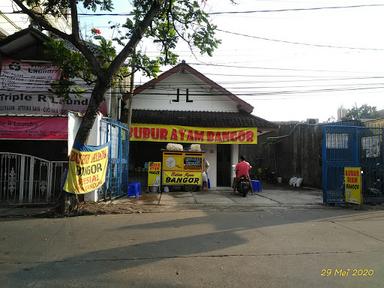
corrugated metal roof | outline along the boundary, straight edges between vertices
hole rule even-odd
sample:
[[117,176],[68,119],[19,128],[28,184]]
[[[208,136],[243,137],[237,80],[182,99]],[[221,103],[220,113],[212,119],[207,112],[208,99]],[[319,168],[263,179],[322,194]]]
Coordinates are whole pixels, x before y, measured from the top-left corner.
[[142,110],[138,110],[134,109],[132,117],[132,123],[159,124],[204,127],[225,127],[229,128],[234,127],[256,127],[261,130],[270,129],[277,129],[276,125],[266,120],[245,112],[218,112],[186,111]]

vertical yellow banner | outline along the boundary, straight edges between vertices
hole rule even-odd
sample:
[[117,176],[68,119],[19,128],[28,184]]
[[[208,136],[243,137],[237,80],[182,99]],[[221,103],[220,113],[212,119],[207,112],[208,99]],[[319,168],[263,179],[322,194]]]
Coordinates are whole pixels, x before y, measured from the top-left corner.
[[161,162],[149,162],[148,165],[148,185],[149,187],[154,186],[160,186],[161,165]]
[[362,193],[361,168],[359,167],[344,167],[344,171],[345,199],[347,203],[360,204],[362,204]]

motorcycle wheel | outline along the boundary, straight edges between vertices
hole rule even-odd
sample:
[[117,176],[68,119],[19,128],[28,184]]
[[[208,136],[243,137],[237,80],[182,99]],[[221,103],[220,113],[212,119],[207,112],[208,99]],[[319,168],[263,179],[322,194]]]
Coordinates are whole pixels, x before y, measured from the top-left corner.
[[248,190],[245,183],[240,183],[241,195],[244,197],[248,196],[247,195]]

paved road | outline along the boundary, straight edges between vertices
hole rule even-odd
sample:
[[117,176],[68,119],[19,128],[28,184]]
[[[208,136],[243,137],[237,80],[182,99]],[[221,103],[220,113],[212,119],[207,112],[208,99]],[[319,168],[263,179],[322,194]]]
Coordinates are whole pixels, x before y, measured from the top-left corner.
[[183,210],[171,212],[117,215],[89,216],[54,219],[0,219],[0,287],[200,287],[328,287],[384,287],[384,211],[360,211],[332,208],[261,207],[248,212],[221,211],[206,209]]

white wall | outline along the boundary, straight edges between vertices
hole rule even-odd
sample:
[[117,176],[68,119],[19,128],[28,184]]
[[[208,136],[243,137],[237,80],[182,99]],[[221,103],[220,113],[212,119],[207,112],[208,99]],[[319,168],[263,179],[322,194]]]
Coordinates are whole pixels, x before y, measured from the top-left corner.
[[206,152],[205,156],[210,165],[208,171],[208,175],[210,182],[211,189],[217,187],[217,145],[215,144],[202,144],[201,146],[202,150]]
[[[77,115],[79,114],[69,112],[68,115],[68,153],[69,155],[73,146],[76,134],[80,126],[82,118]],[[100,145],[100,122],[103,115],[99,114],[96,119],[94,124],[91,130],[88,140],[86,144],[91,145]],[[96,190],[91,192],[84,195],[84,200],[87,202],[98,202],[98,194]]]
[[[219,95],[219,92],[213,89],[205,83],[190,73],[176,73],[159,82],[154,88],[144,90],[139,94],[134,96],[132,101],[133,109],[152,110],[166,110],[189,111],[200,111],[223,112],[238,112],[237,104],[227,96]],[[172,99],[176,99],[178,87],[180,90],[180,102],[173,102]],[[189,88],[189,99],[194,101],[192,103],[186,102],[186,89]],[[195,94],[200,94],[200,96],[193,95]]]
[[[217,145],[215,144],[210,145],[208,144],[201,144],[201,149],[207,153],[205,155],[210,165],[208,172],[208,175],[210,180],[211,188],[216,188],[217,186],[217,170],[218,172],[217,165]],[[232,173],[231,180],[235,177],[235,172],[233,168],[232,170],[232,165],[234,165],[238,163],[239,155],[239,145],[237,144],[232,144],[231,147],[231,169]]]
[[[235,144],[231,145],[231,160],[232,166],[237,164],[239,159],[239,146],[238,144]],[[231,167],[232,175],[232,179],[236,176],[235,169],[232,169]]]

